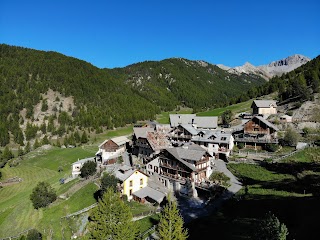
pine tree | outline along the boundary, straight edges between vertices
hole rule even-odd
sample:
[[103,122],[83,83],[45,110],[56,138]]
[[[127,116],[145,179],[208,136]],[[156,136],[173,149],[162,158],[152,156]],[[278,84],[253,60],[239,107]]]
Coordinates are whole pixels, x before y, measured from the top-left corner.
[[19,146],[18,151],[18,156],[20,156],[24,155],[24,153],[23,149]]
[[89,229],[92,239],[104,239],[123,240],[121,239],[131,240],[136,239],[138,231],[138,226],[136,222],[132,221],[132,214],[128,205],[125,204],[120,198],[119,194],[114,192],[112,188],[108,188],[103,196],[99,201],[98,205],[91,213],[90,218]]
[[9,160],[13,158],[14,156],[10,149],[9,150],[8,146],[6,146],[2,154],[2,158],[6,160]]
[[87,143],[88,142],[88,138],[86,132],[84,131],[81,137],[81,143]]
[[279,219],[273,214],[270,212],[266,214],[266,216],[261,221],[258,226],[258,228],[256,234],[257,239],[266,240],[285,240],[287,235],[289,234],[287,227],[282,223],[280,223]]
[[29,153],[31,150],[30,142],[28,141],[25,147],[25,153]]
[[38,139],[36,139],[34,145],[34,149],[38,149],[36,148],[40,147],[40,143],[39,143]]
[[171,201],[170,197],[169,199],[168,197],[168,203],[164,208],[160,216],[160,221],[158,225],[157,232],[159,239],[164,240],[183,240],[187,239],[188,235],[187,230],[183,228],[183,220],[180,214],[175,201]]

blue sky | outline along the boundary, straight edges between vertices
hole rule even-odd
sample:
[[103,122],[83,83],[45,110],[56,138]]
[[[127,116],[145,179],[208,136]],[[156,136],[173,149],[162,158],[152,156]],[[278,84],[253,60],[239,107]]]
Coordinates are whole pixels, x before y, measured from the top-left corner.
[[248,61],[255,65],[265,64],[297,53],[313,58],[320,54],[320,1],[316,0],[293,1],[282,1],[276,0],[260,1],[236,0],[232,1],[196,0],[163,0],[159,1],[145,0],[126,1],[120,0],[94,0],[88,1],[76,0],[46,0],[36,1],[0,0],[0,43],[37,49],[55,51],[87,61],[100,68],[122,67],[137,62],[149,60],[160,60],[172,57],[182,57],[194,60],[203,60],[216,64],[220,63],[229,66],[236,66],[241,65]]

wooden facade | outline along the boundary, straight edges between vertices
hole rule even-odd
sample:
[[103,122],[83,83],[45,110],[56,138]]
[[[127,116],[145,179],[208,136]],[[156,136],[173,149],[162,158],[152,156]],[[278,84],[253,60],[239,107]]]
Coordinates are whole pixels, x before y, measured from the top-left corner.
[[111,140],[108,140],[107,142],[103,144],[104,145],[100,147],[105,150],[107,152],[115,152],[120,148],[116,143]]
[[210,165],[210,156],[206,153],[202,158],[197,161],[192,161],[184,159],[193,169],[180,161],[170,154],[168,151],[164,150],[160,155],[159,158],[160,174],[176,180],[186,181],[186,179],[191,179],[192,181],[199,182],[210,177],[207,174],[207,170]]
[[264,123],[258,120],[260,119],[256,118],[253,118],[246,123],[244,127],[244,133],[247,134],[261,134],[265,135],[267,134],[271,134],[275,131],[274,129],[269,127]]

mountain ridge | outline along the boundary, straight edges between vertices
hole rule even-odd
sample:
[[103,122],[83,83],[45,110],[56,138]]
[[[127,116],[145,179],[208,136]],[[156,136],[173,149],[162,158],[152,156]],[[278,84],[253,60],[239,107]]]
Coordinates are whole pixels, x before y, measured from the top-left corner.
[[279,60],[278,60],[270,62],[270,63],[263,65],[255,66],[248,62],[241,66],[233,67],[229,67],[221,64],[217,64],[217,66],[231,73],[236,74],[246,73],[249,74],[256,74],[262,77],[267,80],[268,80],[275,76],[280,76],[285,73],[287,73],[293,70],[310,61],[311,59],[303,55],[299,54],[295,54]]

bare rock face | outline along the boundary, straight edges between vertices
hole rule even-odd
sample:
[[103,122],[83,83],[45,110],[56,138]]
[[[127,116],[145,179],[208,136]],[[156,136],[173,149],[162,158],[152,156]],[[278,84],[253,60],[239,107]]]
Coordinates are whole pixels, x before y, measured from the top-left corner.
[[310,61],[311,59],[302,55],[297,54],[292,56],[287,57],[287,58],[272,62],[269,64],[260,66],[256,67],[264,71],[269,75],[272,77],[278,75],[278,76],[291,71]]
[[232,68],[219,64],[217,66],[224,70],[226,70],[230,73],[237,74],[239,75],[243,73],[248,74],[253,74],[258,75],[266,79],[267,80],[275,76],[279,76],[283,74],[291,71],[297,68],[311,60],[311,59],[302,55],[296,54],[295,55],[287,57],[287,58],[272,62],[266,65],[256,66],[253,65],[247,62],[244,65]]

